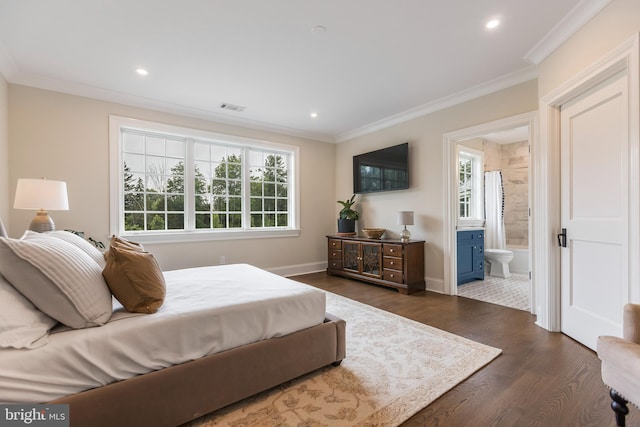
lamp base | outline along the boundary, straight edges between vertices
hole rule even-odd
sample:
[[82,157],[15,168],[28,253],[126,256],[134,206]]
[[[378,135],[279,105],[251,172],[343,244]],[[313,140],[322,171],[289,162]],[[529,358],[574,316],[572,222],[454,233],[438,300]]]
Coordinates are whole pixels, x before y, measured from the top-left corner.
[[406,225],[405,228],[401,231],[400,236],[400,240],[404,243],[405,243],[409,242],[411,237],[411,233],[406,229]]
[[35,232],[42,232],[53,231],[55,230],[55,226],[54,222],[46,210],[39,210],[30,224],[29,229]]

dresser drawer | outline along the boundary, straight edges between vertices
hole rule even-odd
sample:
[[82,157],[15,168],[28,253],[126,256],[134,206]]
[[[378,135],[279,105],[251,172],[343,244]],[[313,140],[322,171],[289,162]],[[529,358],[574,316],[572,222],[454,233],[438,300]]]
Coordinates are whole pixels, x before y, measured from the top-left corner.
[[389,269],[401,271],[403,270],[403,265],[402,258],[388,257],[385,256],[383,259],[383,265],[384,269]]
[[328,255],[329,259],[334,259],[341,260],[342,258],[342,251],[340,250],[335,250],[331,248],[329,248],[329,250]]
[[402,245],[387,244],[383,244],[383,254],[384,256],[397,257],[402,257]]
[[328,263],[328,268],[334,270],[341,270],[342,268],[342,260],[334,259],[330,259]]
[[393,282],[398,283],[403,283],[403,275],[402,271],[388,270],[384,270],[383,273],[383,278],[384,280]]
[[342,247],[342,242],[341,240],[333,239],[329,239],[328,242],[328,246],[329,250],[334,249],[341,249]]

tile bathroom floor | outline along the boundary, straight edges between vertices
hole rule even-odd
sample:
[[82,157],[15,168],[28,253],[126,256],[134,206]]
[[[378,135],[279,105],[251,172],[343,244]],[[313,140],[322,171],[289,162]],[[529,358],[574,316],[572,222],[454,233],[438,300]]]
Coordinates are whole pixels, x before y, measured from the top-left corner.
[[484,280],[478,280],[460,285],[457,290],[459,296],[496,304],[505,306],[525,311],[529,311],[529,282],[527,274],[516,274],[512,273],[510,278],[507,279],[486,275]]

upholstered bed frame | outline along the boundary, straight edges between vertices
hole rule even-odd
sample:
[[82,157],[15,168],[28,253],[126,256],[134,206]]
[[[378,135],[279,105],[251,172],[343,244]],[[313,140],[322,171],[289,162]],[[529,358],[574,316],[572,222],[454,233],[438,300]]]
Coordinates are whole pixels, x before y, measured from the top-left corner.
[[284,336],[254,343],[167,368],[61,398],[48,403],[64,403],[70,405],[70,426],[110,427],[115,426],[177,426],[282,383],[331,364],[338,365],[345,356],[345,321],[327,313],[323,324]]
[[[338,365],[345,356],[345,321],[327,313],[324,323],[283,336],[238,347],[198,359],[71,395],[49,402],[53,404],[70,404],[70,426],[112,427],[177,426],[282,383],[331,364]],[[6,231],[0,219],[0,237],[6,237]]]

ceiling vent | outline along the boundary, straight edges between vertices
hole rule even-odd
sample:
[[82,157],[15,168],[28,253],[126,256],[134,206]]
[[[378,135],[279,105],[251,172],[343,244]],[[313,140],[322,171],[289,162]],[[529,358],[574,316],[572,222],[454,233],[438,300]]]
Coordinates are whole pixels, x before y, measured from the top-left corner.
[[246,108],[246,107],[223,102],[223,103],[220,104],[220,108],[223,109],[231,111],[239,112],[243,112]]

